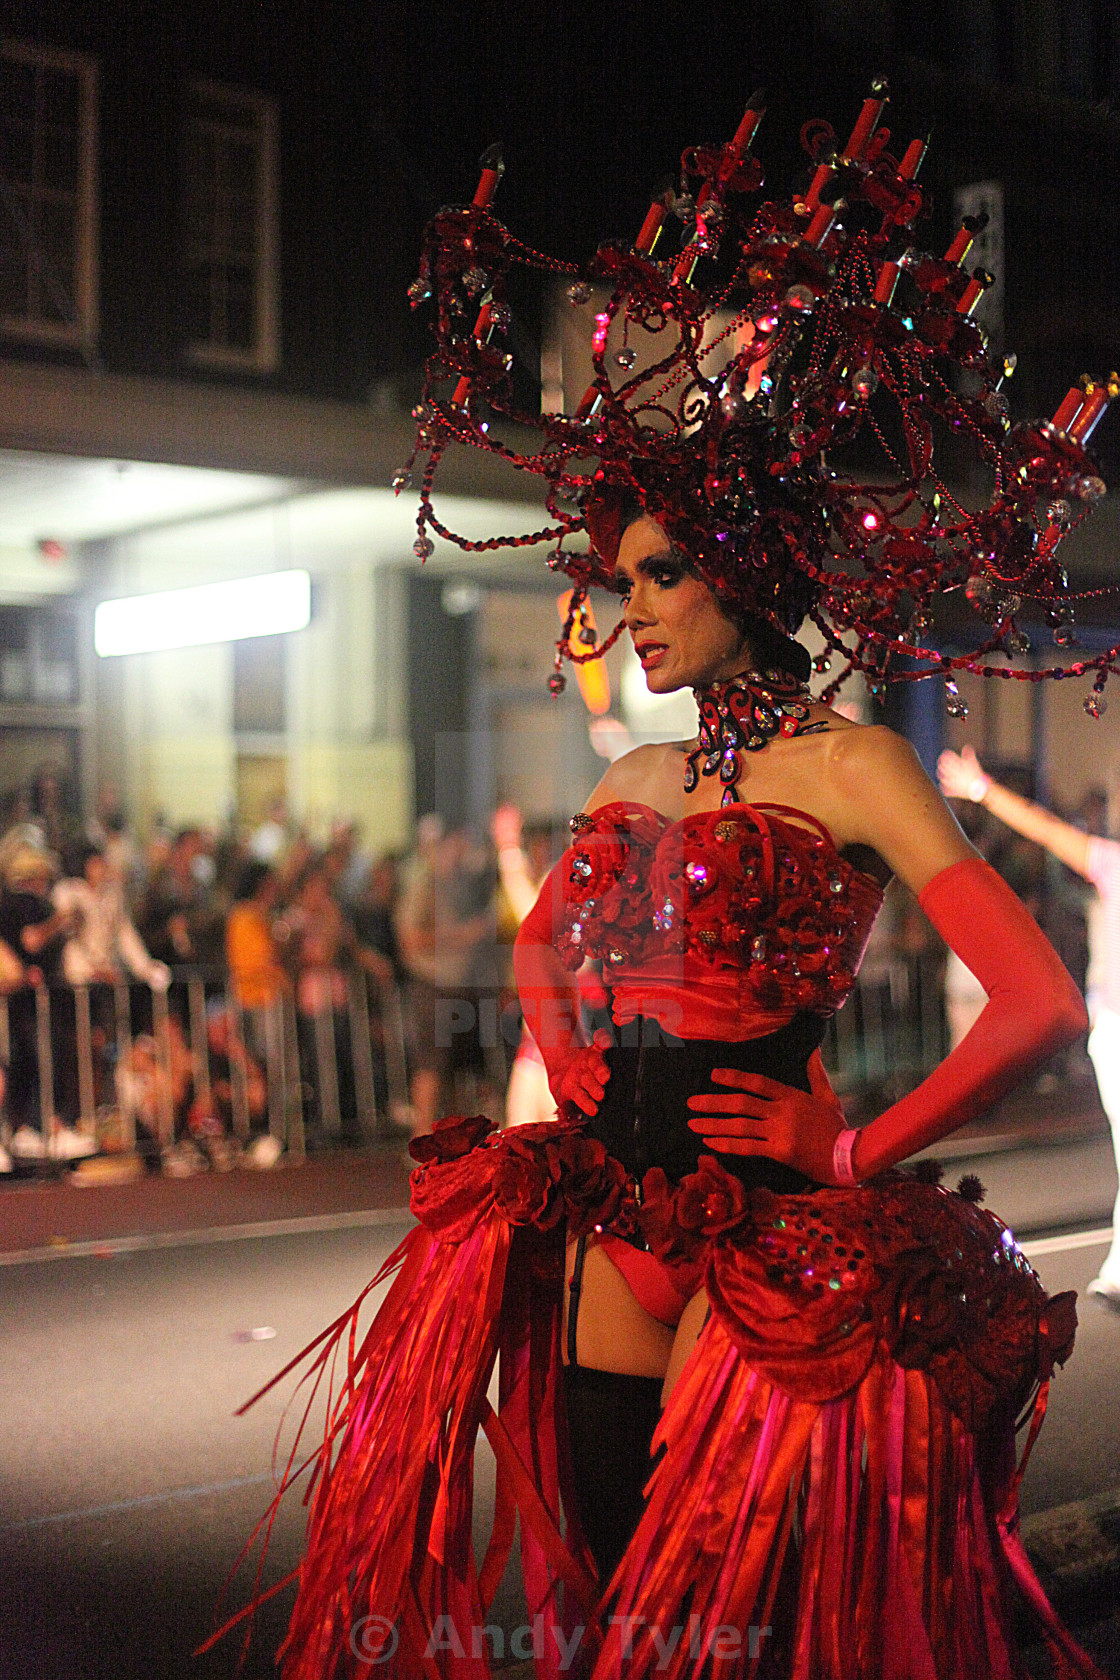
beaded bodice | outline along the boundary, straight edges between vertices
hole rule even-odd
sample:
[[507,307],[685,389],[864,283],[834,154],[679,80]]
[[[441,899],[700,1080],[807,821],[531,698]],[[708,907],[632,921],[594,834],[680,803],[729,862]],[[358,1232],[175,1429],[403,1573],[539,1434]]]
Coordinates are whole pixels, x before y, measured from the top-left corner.
[[848,995],[883,894],[877,882],[840,855],[826,829],[808,814],[780,805],[734,805],[690,815],[675,823],[646,805],[620,800],[574,819],[558,950],[567,966],[577,968],[585,958],[601,959],[607,981],[675,958],[702,983],[704,975],[737,972],[748,998],[761,1009],[833,1013]]

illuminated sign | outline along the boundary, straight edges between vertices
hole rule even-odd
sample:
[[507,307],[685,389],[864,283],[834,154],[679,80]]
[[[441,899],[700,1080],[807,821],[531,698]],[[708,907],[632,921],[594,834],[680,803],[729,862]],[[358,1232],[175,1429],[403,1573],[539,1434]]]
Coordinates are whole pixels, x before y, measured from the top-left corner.
[[246,578],[103,602],[95,609],[94,636],[96,652],[103,657],[158,651],[284,633],[304,628],[310,621],[310,576],[305,570],[288,570]]

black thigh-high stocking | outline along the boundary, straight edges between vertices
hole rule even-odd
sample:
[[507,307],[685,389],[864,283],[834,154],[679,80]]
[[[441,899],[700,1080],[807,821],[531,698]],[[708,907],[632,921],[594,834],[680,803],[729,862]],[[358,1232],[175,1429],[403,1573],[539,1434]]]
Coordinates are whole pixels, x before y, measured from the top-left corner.
[[581,1525],[598,1568],[601,1585],[605,1588],[635,1531],[643,1508],[643,1488],[652,1470],[650,1447],[660,1413],[661,1379],[617,1374],[567,1365],[563,1374],[573,1475]]

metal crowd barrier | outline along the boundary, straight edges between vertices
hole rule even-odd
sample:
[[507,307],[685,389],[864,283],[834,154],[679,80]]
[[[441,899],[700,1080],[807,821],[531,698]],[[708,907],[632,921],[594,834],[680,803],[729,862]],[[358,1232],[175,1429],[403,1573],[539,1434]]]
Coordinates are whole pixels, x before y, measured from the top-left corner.
[[[161,1150],[186,1133],[186,1110],[197,1103],[205,1114],[214,1115],[214,1060],[207,1023],[215,1008],[226,1011],[228,1026],[229,1125],[232,1135],[244,1145],[253,1133],[246,1052],[264,1080],[266,1128],[295,1162],[304,1158],[307,1146],[306,1103],[315,1102],[325,1143],[341,1139],[344,1128],[370,1142],[389,1133],[388,1116],[379,1100],[374,1029],[389,1106],[408,1105],[408,1071],[401,1000],[396,985],[384,987],[359,970],[347,975],[346,1038],[352,1066],[340,1066],[336,1013],[329,1007],[302,1019],[308,1024],[301,1036],[293,997],[287,994],[265,1009],[243,1010],[224,972],[179,967],[167,992],[123,980],[109,988],[98,988],[101,1031],[112,1038],[111,1053],[106,1054],[99,1102],[91,986],[34,987],[34,1069],[39,1127],[45,1140],[53,1134],[62,1075],[75,1071],[59,1059],[76,1058],[77,1128],[100,1144],[111,1126],[116,1149],[135,1150],[140,1120]],[[0,1064],[10,1070],[14,1050],[10,995],[0,994]],[[135,1051],[146,1038],[151,1078],[146,1114],[138,1094],[142,1073]],[[176,1111],[176,1068],[185,1052],[190,1067]],[[140,1015],[151,1020],[151,1034],[136,1030]],[[343,1090],[351,1091],[353,1100],[344,1105]]]
[[821,1052],[834,1086],[843,1094],[874,1086],[886,1086],[899,1096],[913,1088],[943,1059],[948,1050],[948,1032],[944,1004],[944,960],[936,952],[893,956],[869,972],[861,971],[848,1001],[829,1022]]

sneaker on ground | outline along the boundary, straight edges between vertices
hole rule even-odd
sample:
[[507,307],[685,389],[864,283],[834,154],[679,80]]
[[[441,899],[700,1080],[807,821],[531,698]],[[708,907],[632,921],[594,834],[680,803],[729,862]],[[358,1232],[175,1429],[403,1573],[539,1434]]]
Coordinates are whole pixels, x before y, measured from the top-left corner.
[[1120,1310],[1120,1286],[1102,1277],[1098,1276],[1091,1280],[1087,1287],[1087,1292],[1101,1299],[1109,1305]]
[[244,1164],[257,1169],[266,1170],[276,1166],[283,1152],[283,1147],[279,1140],[271,1134],[265,1133],[254,1139],[245,1150],[243,1158]]
[[167,1176],[176,1177],[187,1177],[208,1170],[208,1163],[205,1157],[192,1141],[185,1140],[164,1149],[161,1156],[163,1174]]
[[240,1151],[235,1143],[223,1135],[205,1139],[205,1152],[209,1157],[211,1165],[216,1172],[227,1172],[233,1169],[238,1163]]
[[16,1130],[11,1139],[10,1152],[15,1159],[28,1160],[40,1160],[46,1157],[46,1145],[41,1133],[25,1124]]
[[47,1153],[50,1159],[60,1161],[84,1159],[97,1153],[97,1144],[93,1139],[69,1126],[58,1124],[47,1146]]
[[1,1143],[0,1145],[0,1174],[5,1174],[10,1173],[13,1169],[13,1162],[11,1156]]

